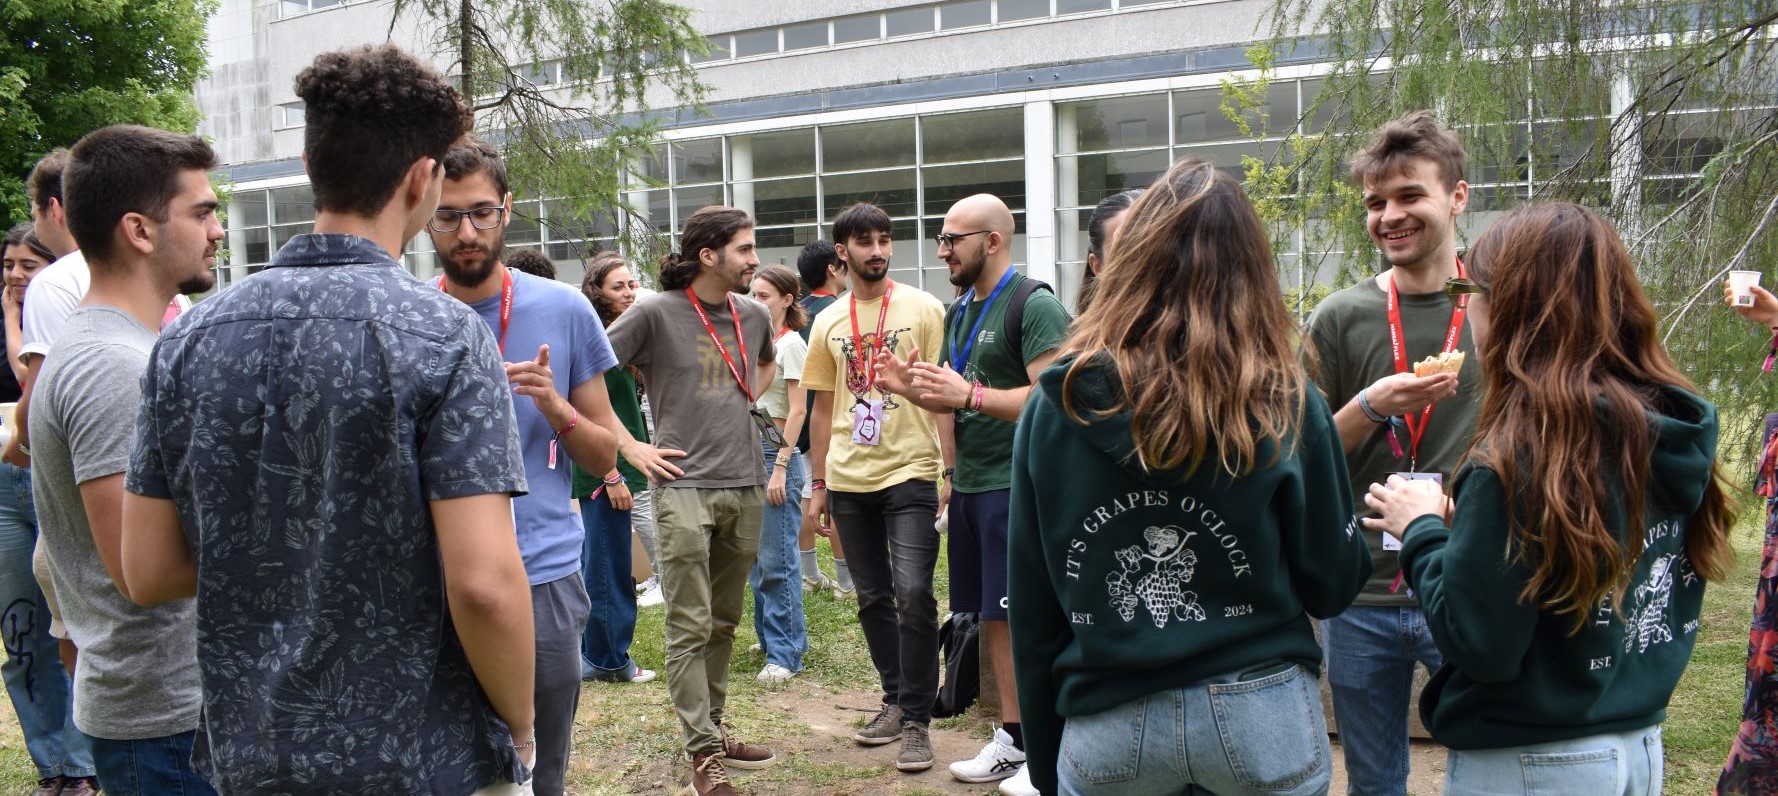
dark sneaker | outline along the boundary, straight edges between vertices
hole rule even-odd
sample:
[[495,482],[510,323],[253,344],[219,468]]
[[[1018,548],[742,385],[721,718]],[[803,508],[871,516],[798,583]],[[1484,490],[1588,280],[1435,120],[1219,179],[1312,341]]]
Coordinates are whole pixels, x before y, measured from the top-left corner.
[[902,710],[896,705],[885,705],[876,716],[862,728],[854,734],[853,738],[859,744],[869,746],[879,746],[899,740],[903,737]]
[[38,781],[38,788],[32,792],[32,796],[58,796],[62,793],[64,780],[61,776],[43,778]]
[[928,770],[932,767],[934,758],[926,725],[911,721],[903,722],[902,750],[895,763],[897,769],[904,772],[916,772]]
[[739,792],[733,786],[728,777],[721,751],[693,756],[693,773],[691,785],[680,791],[678,796],[739,796]]
[[773,752],[766,748],[747,744],[735,738],[732,725],[724,721],[720,726],[723,745],[723,754],[727,766],[744,770],[757,770],[769,767],[776,760]]

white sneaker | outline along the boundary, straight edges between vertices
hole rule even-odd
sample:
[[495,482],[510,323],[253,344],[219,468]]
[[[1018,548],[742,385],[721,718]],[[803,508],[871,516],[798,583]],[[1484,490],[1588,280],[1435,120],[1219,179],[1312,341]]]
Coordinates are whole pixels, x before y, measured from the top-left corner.
[[658,588],[659,584],[659,579],[658,575],[651,575],[649,578],[637,584],[635,590],[639,596],[652,588]]
[[1039,792],[1032,784],[1029,769],[1025,766],[1021,765],[1015,775],[1000,782],[998,788],[999,792],[1008,796],[1040,796]]
[[798,674],[779,665],[768,663],[755,678],[760,683],[768,687],[776,687],[784,684]]
[[1012,738],[1002,729],[997,728],[993,737],[973,759],[951,763],[949,768],[954,778],[962,782],[979,783],[1005,779],[1013,776],[1021,770],[1026,759],[1025,753],[1015,747]]
[[658,606],[664,604],[664,598],[658,577],[652,577],[643,583],[643,589],[638,598],[638,607],[649,607]]
[[814,577],[802,577],[802,592],[808,593],[835,588],[835,583],[824,573],[819,573]]

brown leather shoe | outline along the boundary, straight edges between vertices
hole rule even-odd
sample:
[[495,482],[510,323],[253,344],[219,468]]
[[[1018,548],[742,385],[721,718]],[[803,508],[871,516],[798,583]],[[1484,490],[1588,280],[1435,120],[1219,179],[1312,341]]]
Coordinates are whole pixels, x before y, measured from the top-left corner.
[[723,744],[723,753],[728,766],[744,770],[755,770],[767,768],[775,761],[775,754],[767,748],[747,744],[735,738],[734,727],[724,721],[720,726]]
[[729,780],[724,764],[723,755],[720,751],[693,756],[693,773],[691,785],[680,791],[679,796],[741,796]]
[[64,779],[60,776],[43,778],[38,781],[38,788],[32,792],[32,796],[59,796],[62,792]]
[[101,792],[96,779],[89,777],[63,777],[62,782],[62,788],[59,796],[97,796]]

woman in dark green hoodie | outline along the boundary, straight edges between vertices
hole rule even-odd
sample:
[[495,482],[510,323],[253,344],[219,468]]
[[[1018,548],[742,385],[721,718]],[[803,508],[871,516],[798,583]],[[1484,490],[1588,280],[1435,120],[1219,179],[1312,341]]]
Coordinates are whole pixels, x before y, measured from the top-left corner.
[[1185,159],[1176,164],[1128,210],[1092,302],[1033,392],[1016,428],[1009,526],[1009,610],[1027,759],[1033,785],[1045,794],[1326,794],[1331,776],[1330,751],[1316,683],[1322,656],[1309,621],[1344,611],[1370,576],[1370,557],[1354,516],[1343,455],[1330,411],[1298,362],[1293,320],[1282,301],[1265,228],[1236,181],[1203,161]]
[[1692,651],[1705,582],[1726,574],[1731,508],[1716,471],[1716,407],[1696,395],[1657,340],[1655,315],[1620,239],[1607,222],[1578,204],[1524,206],[1495,222],[1468,253],[1473,282],[1453,279],[1447,289],[1470,294],[1469,320],[1487,381],[1475,445],[1452,481],[1454,504],[1425,482],[1374,485],[1366,500],[1381,517],[1365,521],[1405,541],[1400,560],[1445,662],[1422,695],[1420,715],[1436,740],[1451,748],[1446,795],[1557,793],[1596,796],[1659,793],[1662,776],[1660,721]]

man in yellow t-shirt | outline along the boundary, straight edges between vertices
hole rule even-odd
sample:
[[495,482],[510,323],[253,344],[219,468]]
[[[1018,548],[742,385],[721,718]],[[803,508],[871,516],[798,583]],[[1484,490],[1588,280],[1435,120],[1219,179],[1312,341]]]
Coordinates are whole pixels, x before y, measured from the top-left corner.
[[896,768],[910,772],[930,769],[933,758],[927,730],[938,685],[938,621],[933,585],[939,542],[934,523],[939,504],[937,482],[950,457],[948,444],[941,450],[938,426],[930,413],[877,387],[877,352],[891,352],[904,361],[935,353],[941,347],[944,307],[937,297],[886,278],[893,249],[890,217],[877,206],[861,203],[847,208],[833,222],[834,247],[849,268],[850,294],[823,310],[813,323],[802,384],[816,396],[810,422],[812,491],[805,510],[814,519],[836,525],[857,587],[859,620],[884,689],[884,708],[853,737],[859,744],[874,746],[903,741]]

